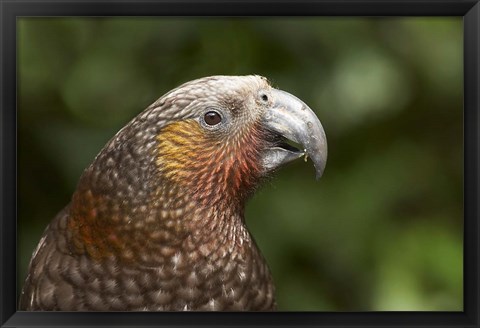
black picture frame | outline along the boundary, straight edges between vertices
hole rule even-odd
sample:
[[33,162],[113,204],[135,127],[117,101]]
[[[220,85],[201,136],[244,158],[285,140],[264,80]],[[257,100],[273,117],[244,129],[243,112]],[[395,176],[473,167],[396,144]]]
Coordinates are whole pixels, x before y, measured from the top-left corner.
[[[479,221],[479,156],[480,62],[480,5],[478,0],[414,0],[410,1],[394,0],[344,0],[264,0],[256,1],[170,0],[162,1],[108,0],[92,1],[66,0],[60,1],[50,0],[24,1],[0,0],[0,40],[1,80],[0,97],[1,101],[0,120],[1,145],[0,170],[0,207],[1,211],[0,232],[1,237],[0,304],[0,323],[2,327],[112,327],[116,326],[130,327],[221,326],[227,327],[254,326],[274,326],[369,327],[373,326],[446,327],[479,327],[480,322],[479,299],[480,228]],[[462,16],[464,24],[464,237],[464,312],[308,312],[244,313],[151,313],[121,313],[23,312],[17,311],[16,274],[16,110],[16,54],[17,18],[24,16],[359,16]]]

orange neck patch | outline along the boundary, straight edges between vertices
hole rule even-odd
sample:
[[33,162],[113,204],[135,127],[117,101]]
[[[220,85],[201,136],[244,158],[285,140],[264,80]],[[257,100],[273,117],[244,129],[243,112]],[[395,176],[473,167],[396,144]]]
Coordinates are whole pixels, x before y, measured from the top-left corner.
[[156,162],[162,177],[182,187],[187,191],[191,193],[193,197],[208,206],[224,200],[242,206],[246,199],[258,182],[260,174],[259,149],[261,145],[261,140],[259,130],[256,126],[248,126],[235,133],[222,138],[216,135],[210,134],[194,120],[185,120],[172,123],[162,129],[157,138],[158,142]]

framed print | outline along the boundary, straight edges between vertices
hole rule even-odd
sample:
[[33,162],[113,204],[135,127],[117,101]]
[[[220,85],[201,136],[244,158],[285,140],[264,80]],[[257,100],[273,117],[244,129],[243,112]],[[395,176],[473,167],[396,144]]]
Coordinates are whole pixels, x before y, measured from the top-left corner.
[[479,326],[478,303],[478,219],[479,1],[317,1],[293,2],[175,1],[1,1],[1,130],[2,135],[1,180],[1,327],[68,326],[375,326]]

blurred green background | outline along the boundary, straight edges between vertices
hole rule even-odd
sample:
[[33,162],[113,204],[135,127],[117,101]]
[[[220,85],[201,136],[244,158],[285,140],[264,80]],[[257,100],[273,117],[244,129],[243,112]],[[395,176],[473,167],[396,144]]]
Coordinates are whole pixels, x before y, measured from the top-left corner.
[[256,194],[247,207],[247,222],[270,266],[276,283],[279,310],[350,311],[381,310],[463,310],[463,27],[461,18],[286,18],[20,18],[18,24],[18,107],[18,286],[20,291],[31,254],[48,222],[68,203],[81,173],[109,139],[127,122],[164,93],[186,81],[204,76],[220,74],[235,75],[258,74],[268,77],[276,87],[295,94],[315,110],[325,128],[329,144],[329,157],[325,174],[319,182],[315,181],[313,165],[300,160],[283,169]]

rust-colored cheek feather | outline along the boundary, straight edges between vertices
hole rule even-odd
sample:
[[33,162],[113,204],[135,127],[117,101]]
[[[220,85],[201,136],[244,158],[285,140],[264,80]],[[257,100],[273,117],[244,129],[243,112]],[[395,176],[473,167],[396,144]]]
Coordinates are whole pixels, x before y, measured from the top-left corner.
[[210,135],[194,120],[187,120],[173,123],[165,127],[158,135],[157,163],[160,170],[166,178],[184,187],[185,192],[192,192],[192,196],[206,205],[211,205],[220,201],[237,202],[244,202],[258,182],[261,175],[259,152],[263,142],[260,136],[260,131],[257,125],[248,126],[233,136],[227,136],[221,139]]
[[122,128],[105,146],[82,174],[70,202],[49,224],[34,251],[20,298],[19,309],[29,311],[270,311],[276,308],[274,286],[268,266],[246,226],[244,214],[245,203],[264,175],[286,163],[303,156],[305,152],[280,142],[289,138],[304,147],[320,176],[325,165],[326,147],[324,132],[314,113],[296,97],[271,87],[265,78],[257,76],[212,76],[188,82],[166,94]]

